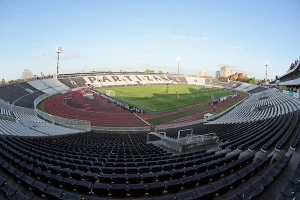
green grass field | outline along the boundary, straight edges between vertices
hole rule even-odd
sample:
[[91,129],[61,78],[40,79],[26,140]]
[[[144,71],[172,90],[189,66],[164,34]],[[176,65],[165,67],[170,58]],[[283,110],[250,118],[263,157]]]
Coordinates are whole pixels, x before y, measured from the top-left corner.
[[234,94],[234,92],[223,90],[214,89],[208,88],[203,88],[198,86],[180,85],[157,85],[153,86],[144,86],[105,88],[99,88],[95,90],[105,94],[107,90],[115,90],[115,97],[112,97],[119,101],[146,111],[147,112],[152,114],[165,112],[179,109],[185,107],[201,103],[210,101],[213,95],[215,97],[220,97],[229,95]]

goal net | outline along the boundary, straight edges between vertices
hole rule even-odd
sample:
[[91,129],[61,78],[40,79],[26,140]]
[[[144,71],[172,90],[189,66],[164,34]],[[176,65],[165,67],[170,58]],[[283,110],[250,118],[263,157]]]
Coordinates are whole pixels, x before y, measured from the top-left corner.
[[111,97],[114,96],[115,96],[115,91],[113,90],[106,90],[106,95]]

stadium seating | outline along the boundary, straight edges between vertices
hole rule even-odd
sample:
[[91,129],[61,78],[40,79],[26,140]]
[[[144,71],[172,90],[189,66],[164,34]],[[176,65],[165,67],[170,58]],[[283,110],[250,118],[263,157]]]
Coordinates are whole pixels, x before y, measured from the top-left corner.
[[0,87],[0,99],[1,99],[7,102],[12,103],[18,99],[28,94],[30,92],[27,92],[24,88],[19,86],[18,84],[16,84],[12,85],[4,86]]
[[64,85],[56,79],[46,79],[42,80],[38,80],[30,81],[28,83],[33,87],[47,94],[54,95],[52,94],[57,94],[57,93],[65,91],[69,89],[71,89],[70,88]]
[[[18,112],[11,112],[1,108],[0,117],[0,199],[85,199],[211,199],[292,199],[299,197],[300,187],[299,183],[300,165],[299,161],[300,119],[300,101],[275,91],[237,82],[221,83],[214,79],[206,81],[211,85],[252,93],[250,97],[227,113],[212,121],[163,130],[170,138],[177,138],[178,130],[191,129],[195,135],[214,133],[219,137],[218,145],[179,153],[147,143],[147,132],[134,132],[93,131],[83,133],[79,131],[58,126],[45,121],[33,114]],[[39,80],[3,87],[5,93],[0,93],[0,99],[25,107],[31,107],[35,98],[42,94],[56,94],[77,87],[83,87],[96,81],[102,87],[114,85],[163,84],[167,82],[189,83],[194,80],[184,76],[155,77],[151,75],[140,80],[134,75],[129,76],[130,80],[124,75],[120,75],[120,80],[114,79],[111,74],[108,78],[111,82],[104,83],[102,76],[97,80],[84,77],[73,77],[56,80],[51,79]],[[113,103],[110,108],[118,111],[116,115],[93,113],[71,108],[66,102],[64,94],[58,94],[45,103],[45,109],[52,114],[88,119],[95,123],[100,120],[108,126],[126,125],[131,126],[143,126],[144,122]],[[229,99],[217,104],[221,109],[237,99]],[[81,101],[82,95],[79,90],[74,92],[74,102]],[[191,118],[175,121],[177,123],[192,121],[197,118]],[[100,96],[95,96],[103,105],[108,101]],[[118,119],[116,123],[111,124],[111,118]],[[236,98],[243,98],[242,93]],[[182,137],[186,136],[187,132],[183,132]],[[5,120],[4,116],[11,116]]]
[[35,115],[31,114],[14,112],[14,114],[19,121],[25,126],[32,129],[43,133],[47,135],[66,134],[74,133],[78,133],[82,131],[80,131],[73,129],[71,129],[60,126],[55,125],[47,122],[43,120]]
[[0,109],[0,115],[9,116],[11,115],[11,112],[5,109],[1,108]]

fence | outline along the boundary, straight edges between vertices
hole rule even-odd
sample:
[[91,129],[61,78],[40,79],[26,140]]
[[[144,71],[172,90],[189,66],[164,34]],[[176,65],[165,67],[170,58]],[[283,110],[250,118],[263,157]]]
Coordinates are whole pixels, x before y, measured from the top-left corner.
[[54,124],[60,125],[69,128],[71,128],[84,131],[91,131],[91,125],[90,121],[85,120],[81,120],[71,119],[64,118],[46,113],[38,109],[37,110],[37,105],[43,100],[46,98],[50,97],[51,95],[44,94],[35,99],[34,104],[35,109],[35,113],[42,118]]

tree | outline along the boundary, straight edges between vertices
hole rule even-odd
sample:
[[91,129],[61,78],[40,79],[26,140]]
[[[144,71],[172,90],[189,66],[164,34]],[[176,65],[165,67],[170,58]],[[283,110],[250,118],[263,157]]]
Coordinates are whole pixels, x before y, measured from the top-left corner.
[[145,72],[148,73],[154,73],[154,70],[146,69]]
[[1,81],[1,85],[4,85],[5,84],[5,80],[4,77]]
[[158,73],[162,74],[164,72],[161,70],[159,70]]
[[7,84],[13,84],[17,82],[18,81],[12,80],[11,80],[7,82],[9,83]]
[[254,78],[253,78],[249,80],[249,84],[253,84],[258,85],[258,80],[257,80]]

